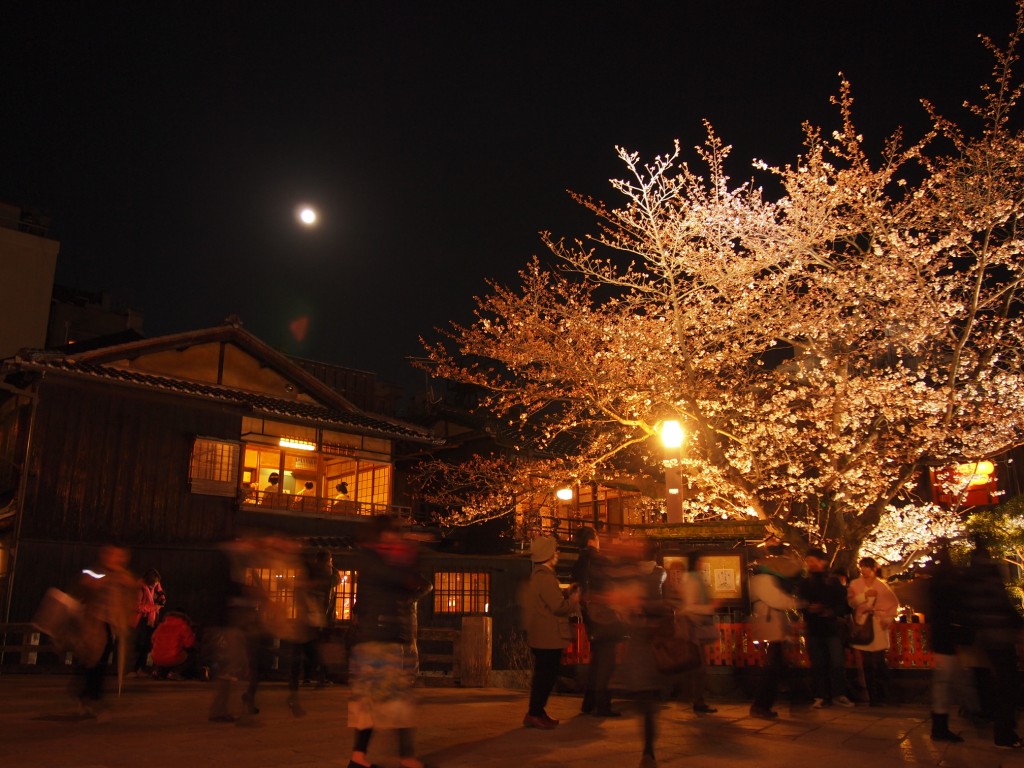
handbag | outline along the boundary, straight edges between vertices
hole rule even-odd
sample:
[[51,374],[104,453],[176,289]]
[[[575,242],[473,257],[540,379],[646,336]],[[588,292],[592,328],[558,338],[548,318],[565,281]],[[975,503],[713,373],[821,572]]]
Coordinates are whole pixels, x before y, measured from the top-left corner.
[[650,643],[654,665],[661,674],[674,674],[695,669],[702,664],[702,653],[699,645],[691,640],[676,633],[674,619],[664,623],[653,635]]
[[584,616],[588,631],[589,639],[601,641],[619,641],[625,639],[629,633],[627,625],[616,611],[606,603],[602,601],[589,601],[584,604]]
[[869,615],[863,623],[859,623],[854,616],[850,620],[849,643],[852,645],[868,645],[872,643],[874,638],[874,622],[872,617]]
[[710,616],[702,617],[690,617],[686,620],[690,623],[690,639],[698,643],[706,643],[717,642],[720,638],[719,628]]

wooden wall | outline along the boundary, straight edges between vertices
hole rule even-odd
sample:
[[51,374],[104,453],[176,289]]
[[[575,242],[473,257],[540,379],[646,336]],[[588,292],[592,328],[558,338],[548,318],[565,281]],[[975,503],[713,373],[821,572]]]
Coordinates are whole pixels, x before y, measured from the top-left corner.
[[98,542],[117,541],[125,545],[215,540],[231,534],[234,499],[192,494],[188,486],[188,470],[194,435],[239,439],[241,414],[228,408],[167,394],[75,382],[55,377],[43,381],[32,437],[21,536],[29,539]]

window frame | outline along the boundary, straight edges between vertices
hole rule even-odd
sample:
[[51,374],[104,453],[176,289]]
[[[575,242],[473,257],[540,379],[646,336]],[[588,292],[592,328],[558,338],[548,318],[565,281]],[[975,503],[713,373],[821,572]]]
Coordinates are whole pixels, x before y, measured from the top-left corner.
[[[242,445],[241,441],[197,435],[193,439],[189,462],[188,481],[191,493],[223,497],[234,497],[238,494],[240,470],[242,457]],[[212,458],[203,454],[213,454]]]

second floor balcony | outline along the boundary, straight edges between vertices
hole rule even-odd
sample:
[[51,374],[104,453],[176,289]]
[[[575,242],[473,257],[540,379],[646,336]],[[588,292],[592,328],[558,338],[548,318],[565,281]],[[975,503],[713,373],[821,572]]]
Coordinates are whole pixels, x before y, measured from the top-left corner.
[[334,498],[321,497],[312,495],[249,490],[241,492],[239,501],[242,508],[302,517],[331,518],[348,517],[367,517],[385,515],[394,516],[404,520],[411,518],[411,508],[407,506]]

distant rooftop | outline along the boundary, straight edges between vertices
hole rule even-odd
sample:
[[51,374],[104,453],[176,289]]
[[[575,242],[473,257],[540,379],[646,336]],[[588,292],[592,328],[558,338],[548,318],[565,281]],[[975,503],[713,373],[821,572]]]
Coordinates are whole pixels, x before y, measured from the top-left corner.
[[0,202],[0,228],[10,229],[41,237],[47,237],[50,225],[50,218],[41,214],[38,210]]

